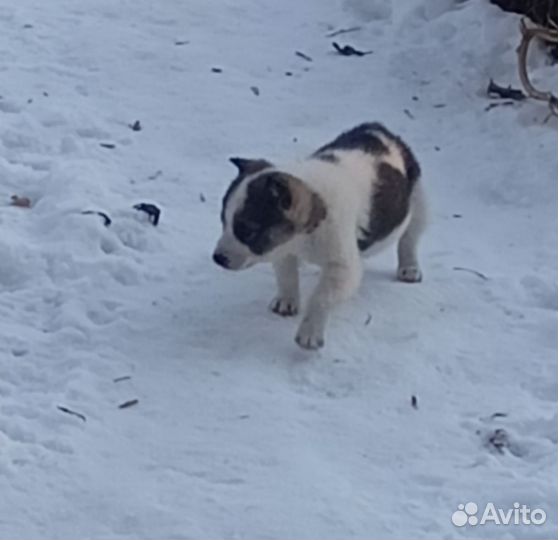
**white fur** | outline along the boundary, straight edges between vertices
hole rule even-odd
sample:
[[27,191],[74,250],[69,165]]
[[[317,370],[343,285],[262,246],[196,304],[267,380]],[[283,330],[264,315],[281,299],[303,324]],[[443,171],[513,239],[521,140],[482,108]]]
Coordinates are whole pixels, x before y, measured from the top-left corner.
[[[278,294],[270,306],[273,311],[285,315],[294,315],[299,309],[298,263],[303,260],[320,266],[322,271],[317,285],[310,297],[296,336],[296,342],[303,348],[314,349],[323,346],[325,328],[330,310],[338,303],[348,298],[359,286],[362,275],[362,261],[356,241],[360,228],[366,229],[369,224],[372,193],[378,180],[377,172],[380,161],[387,162],[405,174],[403,159],[398,147],[386,137],[383,141],[389,152],[376,156],[357,150],[333,150],[336,161],[327,161],[312,157],[300,162],[275,169],[296,176],[323,199],[327,212],[326,217],[312,233],[298,235],[263,257],[256,257],[234,237],[230,229],[234,213],[244,200],[249,177],[239,186],[227,205],[225,230],[217,248],[225,250],[235,269],[245,268],[257,262],[268,261],[273,263],[278,285]],[[420,281],[421,275],[416,256],[416,246],[425,223],[425,205],[419,179],[414,188],[409,214],[400,226],[387,238],[372,245],[364,255],[372,255],[398,240],[398,278],[404,281]]]

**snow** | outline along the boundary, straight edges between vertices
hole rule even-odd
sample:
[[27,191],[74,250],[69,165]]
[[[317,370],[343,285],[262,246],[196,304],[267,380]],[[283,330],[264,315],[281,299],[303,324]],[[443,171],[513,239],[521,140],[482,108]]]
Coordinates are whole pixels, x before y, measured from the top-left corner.
[[[547,538],[557,533],[556,408],[556,123],[543,104],[531,101],[485,111],[487,79],[519,87],[515,59],[518,18],[480,0],[342,1],[170,0],[158,3],[141,0],[25,0],[0,4],[0,329],[0,538]],[[219,232],[220,199],[234,172],[227,159],[231,155],[277,159],[306,154],[352,125],[378,119],[409,142],[421,162],[432,220],[421,250],[425,282],[416,286],[394,282],[395,258],[392,252],[371,260],[359,294],[334,314],[323,352],[303,353],[293,342],[297,321],[280,319],[265,309],[274,292],[271,268],[261,266],[240,274],[223,272],[209,259]],[[545,525],[453,526],[450,519],[458,504],[472,501],[511,509],[514,502],[546,510]],[[542,87],[555,88],[555,69],[535,50],[529,63],[534,80]],[[326,33],[355,26],[360,28],[333,39],[374,53],[361,58],[336,56]],[[140,202],[154,203],[163,210],[158,228],[131,207]],[[509,444],[500,452],[486,444],[496,429],[505,429]],[[13,194],[31,198],[30,209],[9,206]],[[107,229],[99,216],[80,214],[84,210],[105,211],[114,222]],[[303,277],[306,291],[316,275],[310,268]],[[84,415],[87,421],[58,410],[60,406]],[[128,127],[138,119],[144,128],[136,133]],[[133,398],[139,403],[120,410],[119,405]]]

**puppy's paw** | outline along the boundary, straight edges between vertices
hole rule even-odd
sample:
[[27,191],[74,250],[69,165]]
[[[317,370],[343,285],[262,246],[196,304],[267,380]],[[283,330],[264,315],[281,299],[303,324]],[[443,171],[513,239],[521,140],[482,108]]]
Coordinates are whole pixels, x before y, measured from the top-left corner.
[[303,349],[314,350],[321,349],[324,345],[324,334],[323,329],[316,326],[309,318],[305,318],[300,325],[295,340],[298,345]]
[[297,315],[298,311],[298,300],[293,298],[276,297],[272,301],[269,307],[271,311],[277,314],[285,317],[289,316],[293,316]]
[[407,266],[398,268],[397,275],[397,279],[400,281],[410,283],[414,283],[422,281],[422,272],[418,266]]

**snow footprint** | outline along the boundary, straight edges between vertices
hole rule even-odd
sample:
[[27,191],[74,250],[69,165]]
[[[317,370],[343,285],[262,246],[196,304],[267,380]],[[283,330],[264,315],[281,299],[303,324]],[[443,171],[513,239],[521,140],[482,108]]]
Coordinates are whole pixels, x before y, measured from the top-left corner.
[[101,129],[97,127],[91,126],[84,127],[76,128],[76,132],[79,137],[86,139],[110,139],[110,133]]
[[464,428],[475,433],[478,438],[480,445],[487,452],[503,459],[510,458],[516,458],[535,463],[539,462],[542,456],[550,456],[554,453],[556,436],[555,423],[556,418],[552,419],[539,418],[526,420],[514,419],[511,414],[497,412],[491,415],[473,420],[466,420],[461,423]]
[[463,3],[456,2],[456,0],[427,0],[420,6],[415,9],[415,14],[427,21],[432,21],[437,19],[449,12],[464,8]]
[[32,431],[21,426],[19,422],[12,422],[0,416],[0,433],[5,435],[10,440],[14,442],[30,444],[34,444],[36,440],[35,434]]
[[0,112],[11,114],[16,114],[21,112],[22,111],[22,107],[20,105],[13,101],[9,100],[0,99]]
[[529,304],[540,308],[554,311],[558,310],[558,291],[555,283],[549,283],[534,275],[525,275],[520,282],[526,295]]
[[86,314],[88,319],[96,326],[104,326],[112,323],[119,318],[118,311],[117,311],[121,304],[117,302],[109,301],[101,301],[91,308],[88,309]]
[[6,130],[0,137],[0,139],[4,147],[9,150],[24,150],[38,153],[42,151],[43,147],[39,139],[13,130]]
[[392,4],[391,0],[345,0],[343,6],[345,10],[349,12],[357,19],[365,22],[382,21],[390,19],[392,15]]
[[345,361],[339,359],[335,359],[330,361],[321,358],[313,362],[298,362],[293,365],[290,371],[290,379],[294,384],[297,391],[303,394],[316,395],[333,399],[340,399],[348,397],[357,390],[361,374],[354,366],[347,365]]

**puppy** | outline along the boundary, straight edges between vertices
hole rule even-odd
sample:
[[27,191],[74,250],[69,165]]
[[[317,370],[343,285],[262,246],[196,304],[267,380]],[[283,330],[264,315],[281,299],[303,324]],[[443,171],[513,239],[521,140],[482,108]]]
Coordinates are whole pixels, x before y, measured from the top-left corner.
[[417,258],[417,243],[425,225],[425,203],[419,178],[420,168],[409,147],[380,123],[366,123],[345,132],[303,160],[280,168],[265,159],[230,158],[239,171],[223,198],[221,216],[223,231],[213,255],[215,263],[229,270],[242,270],[261,262],[272,262],[279,292],[269,305],[272,311],[283,316],[296,316],[300,305],[298,268],[301,259],[317,265],[322,269],[319,281],[308,302],[295,339],[303,349],[318,349],[324,345],[324,333],[330,309],[351,295],[358,288],[362,275],[362,257],[374,254],[394,242],[398,242],[398,279],[405,282],[420,282],[422,277]]

